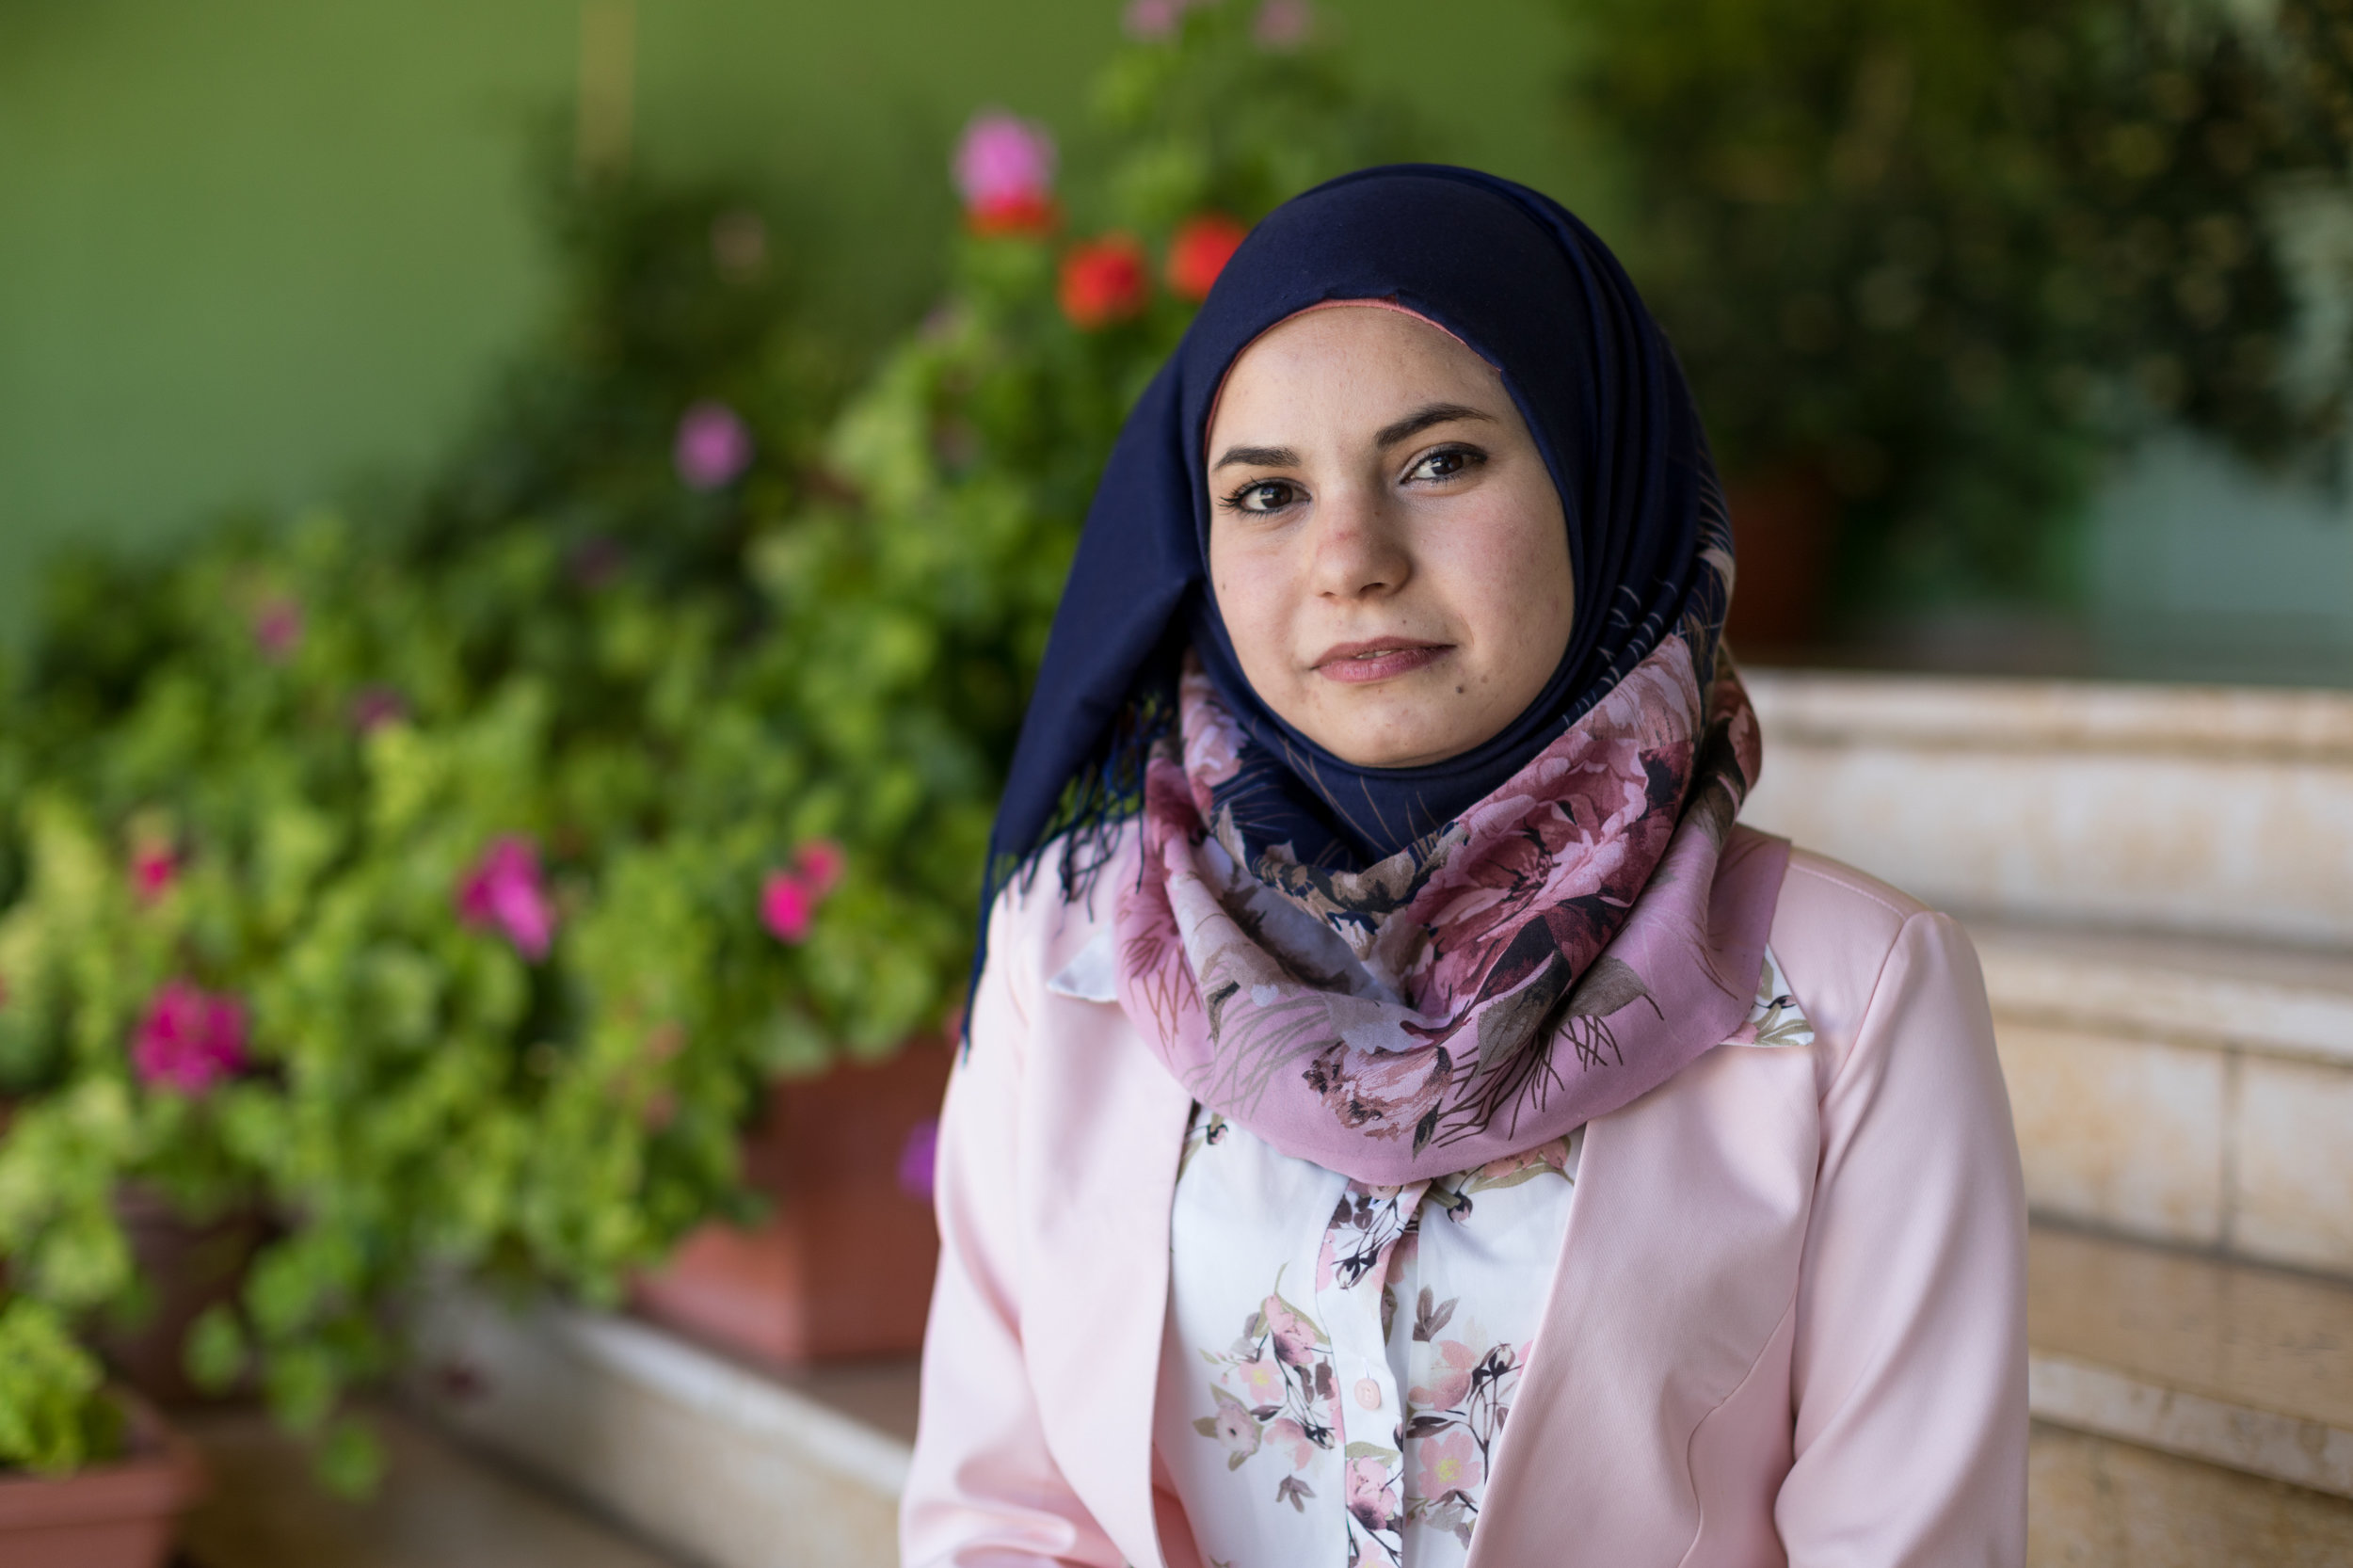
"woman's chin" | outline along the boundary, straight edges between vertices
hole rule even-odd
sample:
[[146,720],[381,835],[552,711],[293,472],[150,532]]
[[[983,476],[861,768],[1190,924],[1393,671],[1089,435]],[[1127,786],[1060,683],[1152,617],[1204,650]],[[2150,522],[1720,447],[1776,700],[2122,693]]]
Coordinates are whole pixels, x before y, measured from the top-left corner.
[[1463,700],[1448,683],[1441,692],[1427,695],[1365,693],[1360,703],[1342,703],[1312,730],[1300,727],[1310,738],[1344,761],[1358,767],[1398,769],[1433,765],[1472,750],[1490,735],[1466,725]]

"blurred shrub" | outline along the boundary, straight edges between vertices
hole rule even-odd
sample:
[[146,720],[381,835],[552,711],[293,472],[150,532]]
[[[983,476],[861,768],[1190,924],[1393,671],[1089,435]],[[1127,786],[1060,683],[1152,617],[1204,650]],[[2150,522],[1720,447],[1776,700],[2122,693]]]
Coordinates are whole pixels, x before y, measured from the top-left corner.
[[402,527],[359,529],[331,517],[229,528],[167,562],[83,561],[58,575],[40,639],[0,714],[0,1088],[15,1113],[0,1152],[0,1253],[24,1298],[71,1321],[136,1304],[143,1289],[115,1204],[125,1181],[158,1192],[192,1220],[255,1207],[271,1225],[235,1302],[200,1319],[185,1351],[192,1372],[216,1386],[251,1376],[344,1487],[365,1487],[377,1463],[363,1430],[337,1416],[344,1389],[397,1363],[392,1305],[442,1272],[554,1286],[598,1302],[709,1214],[739,1207],[736,1135],[766,1074],[811,1071],[945,1027],[960,997],[994,796],[1091,488],[1121,418],[1248,222],[1300,185],[1398,150],[1400,123],[1342,81],[1292,5],[1170,5],[1139,11],[1140,39],[1108,68],[1072,190],[1053,188],[1054,149],[1033,126],[984,115],[956,161],[968,206],[941,305],[848,396],[839,351],[792,305],[784,243],[738,192],[627,182],[550,187],[572,282],[558,324]]
[[2160,420],[2186,421],[2265,460],[2333,451],[2348,376],[2342,358],[2287,375],[2295,312],[2280,208],[2297,182],[2339,182],[2353,128],[2345,0],[2282,0],[2267,28],[2174,0],[1846,0],[1761,7],[1748,0],[1576,0],[1589,45],[1575,94],[1580,108],[1629,158],[1632,265],[1683,356],[1727,472],[1737,478],[1799,469],[1826,478],[1846,514],[1850,594],[2050,596],[2067,591],[2069,531],[2099,454]]
[[96,1359],[72,1338],[59,1313],[45,1304],[21,1297],[1,1298],[0,1312],[0,1473],[18,1468],[51,1475],[70,1472],[85,1464],[117,1457],[121,1448],[124,1426],[120,1410],[102,1388],[104,1374]]

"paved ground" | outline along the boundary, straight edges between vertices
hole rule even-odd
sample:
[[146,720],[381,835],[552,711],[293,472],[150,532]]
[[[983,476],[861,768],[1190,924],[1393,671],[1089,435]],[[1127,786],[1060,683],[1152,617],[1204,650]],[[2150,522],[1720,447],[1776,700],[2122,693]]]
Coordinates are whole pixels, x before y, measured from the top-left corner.
[[187,1520],[177,1568],[679,1568],[676,1563],[503,1465],[458,1447],[398,1412],[380,1408],[374,1412],[391,1459],[382,1490],[367,1504],[347,1503],[327,1496],[312,1481],[303,1454],[258,1412],[192,1413],[178,1418],[203,1450],[212,1474],[212,1494]]

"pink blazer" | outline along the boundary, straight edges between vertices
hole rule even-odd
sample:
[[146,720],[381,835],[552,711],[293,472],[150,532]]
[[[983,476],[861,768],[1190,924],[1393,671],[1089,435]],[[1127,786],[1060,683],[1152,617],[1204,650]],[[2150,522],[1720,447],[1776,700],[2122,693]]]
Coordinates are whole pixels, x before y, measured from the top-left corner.
[[[1589,1125],[1562,1256],[1472,1544],[1469,1568],[2022,1564],[2025,1555],[2026,1416],[2023,1181],[1981,978],[1970,942],[1954,921],[1859,873],[1802,850],[1793,856],[1769,940],[1817,1037],[1814,1047],[1718,1048],[1642,1099]],[[937,1212],[943,1246],[923,1360],[921,1423],[901,1515],[907,1564],[1202,1568],[1180,1508],[1154,1481],[1150,1422],[1166,1300],[1172,1185],[1192,1102],[1112,1006],[1047,989],[1106,919],[1127,856],[1106,870],[1092,909],[1058,900],[1051,872],[999,908],[974,1016],[974,1048],[951,1083],[939,1143]]]

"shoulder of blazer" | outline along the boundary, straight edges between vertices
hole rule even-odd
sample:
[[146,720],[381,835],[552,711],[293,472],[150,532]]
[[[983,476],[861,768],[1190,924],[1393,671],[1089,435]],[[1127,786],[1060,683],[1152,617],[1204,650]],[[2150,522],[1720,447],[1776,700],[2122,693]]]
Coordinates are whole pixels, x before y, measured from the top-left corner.
[[1859,871],[1814,852],[1796,847],[1792,852],[1769,939],[1798,1003],[1816,1031],[1819,1086],[1825,1091],[1847,1062],[1888,958],[1909,921],[1932,912],[1922,902]]

